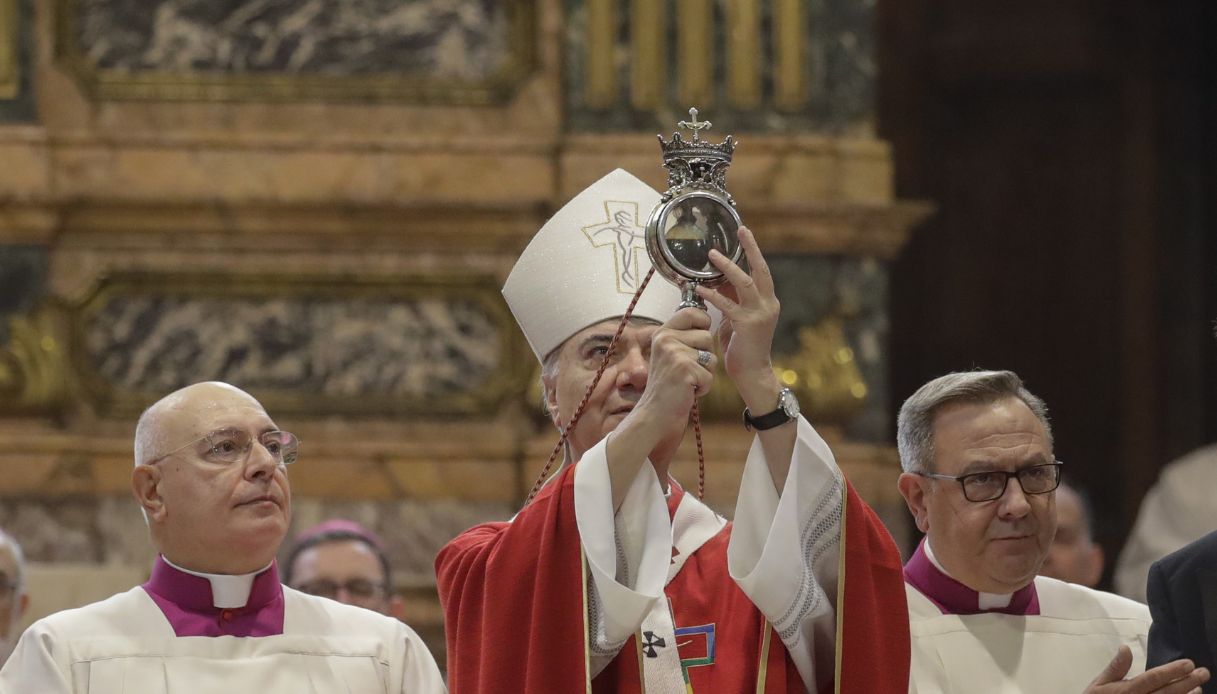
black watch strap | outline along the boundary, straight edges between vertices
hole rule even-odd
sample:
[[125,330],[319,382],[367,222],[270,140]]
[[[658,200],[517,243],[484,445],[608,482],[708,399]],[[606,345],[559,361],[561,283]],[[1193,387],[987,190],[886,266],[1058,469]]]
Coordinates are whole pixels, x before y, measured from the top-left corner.
[[758,416],[752,416],[746,407],[743,412],[743,419],[745,428],[757,431],[763,431],[771,429],[786,423],[793,419],[779,401],[779,406],[771,412]]

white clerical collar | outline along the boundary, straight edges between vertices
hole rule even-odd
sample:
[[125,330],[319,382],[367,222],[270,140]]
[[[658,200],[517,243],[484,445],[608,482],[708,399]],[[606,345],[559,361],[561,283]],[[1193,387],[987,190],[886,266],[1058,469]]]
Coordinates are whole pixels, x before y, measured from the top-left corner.
[[214,607],[222,609],[232,609],[244,607],[248,602],[255,577],[270,568],[271,564],[251,573],[238,575],[213,574],[194,571],[179,566],[170,561],[167,557],[163,557],[167,564],[184,573],[206,579],[210,582]]
[[[982,610],[989,610],[1005,608],[1009,606],[1013,597],[1013,593],[1002,594],[1000,593],[988,593],[977,591],[978,599],[978,609]],[[933,551],[927,536],[924,546],[926,556],[935,567],[944,574],[957,581],[940,563],[937,559]]]

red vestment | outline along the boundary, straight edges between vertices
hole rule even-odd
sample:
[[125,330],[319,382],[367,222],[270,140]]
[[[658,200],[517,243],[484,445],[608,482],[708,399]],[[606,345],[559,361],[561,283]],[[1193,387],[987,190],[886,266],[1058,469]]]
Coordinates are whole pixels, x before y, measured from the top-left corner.
[[[454,694],[638,693],[642,692],[640,663],[647,647],[632,636],[614,660],[588,685],[586,577],[574,506],[574,466],[568,467],[509,523],[489,523],[472,528],[450,542],[436,558],[439,594],[445,613],[450,691]],[[800,676],[777,634],[728,573],[727,554],[731,524],[695,551],[666,588],[677,630],[680,654],[691,690],[698,693],[805,692]],[[908,691],[909,653],[908,617],[900,554],[877,517],[847,483],[840,579],[845,591],[837,593],[837,662],[834,691],[850,694],[903,694]],[[673,493],[669,508],[675,509],[678,491]]]

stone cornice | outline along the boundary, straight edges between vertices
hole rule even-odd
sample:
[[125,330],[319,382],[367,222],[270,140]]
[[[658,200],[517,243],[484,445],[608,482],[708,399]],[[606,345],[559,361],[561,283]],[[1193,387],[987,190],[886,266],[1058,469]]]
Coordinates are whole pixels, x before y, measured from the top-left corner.
[[[426,202],[383,205],[235,202],[190,203],[59,201],[0,201],[0,243],[92,248],[96,251],[150,251],[171,247],[179,250],[214,248],[220,241],[228,248],[314,250],[349,252],[387,250],[449,254],[484,253],[515,253],[524,247],[554,206],[541,201],[445,204]],[[767,252],[857,255],[889,260],[895,257],[906,242],[909,231],[932,212],[932,206],[922,202],[897,202],[886,205],[787,203],[749,206],[744,221],[762,234]]]

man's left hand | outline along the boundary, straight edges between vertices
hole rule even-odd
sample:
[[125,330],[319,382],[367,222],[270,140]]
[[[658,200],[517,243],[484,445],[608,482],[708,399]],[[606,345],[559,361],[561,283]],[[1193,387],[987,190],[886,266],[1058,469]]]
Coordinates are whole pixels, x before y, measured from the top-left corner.
[[739,230],[739,240],[751,271],[751,275],[717,250],[710,251],[710,261],[729,281],[716,290],[700,285],[696,289],[699,296],[722,312],[723,319],[718,332],[726,372],[735,384],[745,402],[753,412],[766,412],[773,408],[780,386],[773,372],[771,355],[773,339],[780,311],[780,305],[775,293],[772,274],[751,231],[742,225]]

